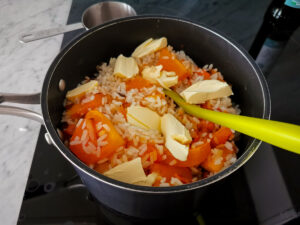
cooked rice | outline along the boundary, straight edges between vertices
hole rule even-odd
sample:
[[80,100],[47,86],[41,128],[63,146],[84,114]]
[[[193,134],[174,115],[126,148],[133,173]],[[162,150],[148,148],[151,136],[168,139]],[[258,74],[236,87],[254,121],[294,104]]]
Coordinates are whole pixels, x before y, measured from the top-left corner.
[[104,158],[104,159],[98,161],[97,164],[100,164],[104,163],[108,161],[108,158]]
[[86,121],[84,121],[82,127],[82,129],[85,129],[86,125]]
[[227,141],[225,144],[225,147],[229,150],[233,151],[233,147],[232,143],[231,143]]
[[177,162],[175,159],[173,160],[169,163],[170,166],[174,166]]
[[183,184],[178,178],[172,177],[171,176],[170,184],[173,185],[182,185]]
[[83,120],[81,117],[76,125],[76,127],[79,127],[81,124]]
[[99,121],[96,125],[97,132],[98,131],[100,131],[102,127],[102,123],[100,122]]
[[198,141],[193,143],[191,147],[193,148],[197,148],[196,147],[201,145],[205,143],[204,142],[200,140]]

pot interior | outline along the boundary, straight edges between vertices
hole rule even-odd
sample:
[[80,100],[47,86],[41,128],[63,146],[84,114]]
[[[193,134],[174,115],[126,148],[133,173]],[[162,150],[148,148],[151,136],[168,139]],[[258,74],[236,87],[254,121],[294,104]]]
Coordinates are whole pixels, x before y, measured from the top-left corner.
[[[71,42],[56,58],[49,70],[44,83],[42,99],[46,99],[47,103],[43,103],[43,113],[46,123],[47,128],[57,145],[68,158],[72,161],[78,164],[79,160],[66,148],[58,138],[55,129],[60,126],[61,115],[64,109],[62,104],[67,91],[76,87],[79,82],[83,80],[85,76],[92,76],[96,71],[96,66],[102,62],[108,62],[111,57],[116,57],[121,53],[126,56],[130,56],[135,47],[150,37],[155,38],[164,36],[168,38],[168,43],[176,50],[182,50],[195,61],[195,63],[201,67],[206,64],[212,64],[221,71],[226,81],[231,84],[234,91],[233,102],[239,105],[241,110],[241,114],[254,117],[267,118],[269,114],[269,97],[266,84],[257,68],[244,52],[232,45],[229,41],[213,31],[202,26],[198,25],[178,19],[161,17],[134,17],[136,18],[123,19],[100,26],[88,31]],[[238,157],[250,151],[248,147],[254,143],[254,139],[244,135],[241,135],[237,145],[239,149]],[[66,88],[64,92],[59,91],[58,84],[60,79],[64,79],[66,83]],[[243,158],[250,158],[246,156]]]

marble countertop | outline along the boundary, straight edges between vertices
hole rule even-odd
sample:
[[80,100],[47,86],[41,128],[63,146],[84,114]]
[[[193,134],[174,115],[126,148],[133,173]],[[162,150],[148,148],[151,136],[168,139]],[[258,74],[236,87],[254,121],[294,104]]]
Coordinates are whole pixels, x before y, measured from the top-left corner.
[[[34,93],[40,91],[44,77],[49,66],[56,55],[59,52],[62,40],[62,35],[55,37],[26,44],[19,43],[18,36],[22,33],[30,31],[54,27],[61,24],[66,24],[71,4],[71,0],[53,0],[49,1],[27,0],[20,0],[16,1],[6,0],[0,0],[0,34],[0,92],[21,93]],[[0,115],[0,179],[2,180],[0,186],[0,216],[1,224],[9,225],[16,224],[30,168],[40,127],[39,123],[22,118]],[[38,105],[23,105],[27,108],[39,112],[41,107]]]

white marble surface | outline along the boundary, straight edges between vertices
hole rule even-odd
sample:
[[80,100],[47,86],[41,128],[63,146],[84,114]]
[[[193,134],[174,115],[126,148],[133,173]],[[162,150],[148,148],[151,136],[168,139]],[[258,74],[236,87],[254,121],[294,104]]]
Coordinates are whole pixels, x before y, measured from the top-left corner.
[[[66,23],[71,4],[71,0],[53,0],[49,1],[29,0],[0,0],[0,92],[28,93],[39,92],[41,89],[44,77],[49,66],[56,55],[59,51],[62,39],[62,35],[47,39],[26,44],[22,44],[18,42],[18,35],[27,31],[49,28],[57,25]],[[16,224],[31,164],[40,126],[37,122],[31,121],[27,119],[0,115],[0,181],[0,224],[10,225]],[[40,111],[40,105],[26,105],[25,108]]]

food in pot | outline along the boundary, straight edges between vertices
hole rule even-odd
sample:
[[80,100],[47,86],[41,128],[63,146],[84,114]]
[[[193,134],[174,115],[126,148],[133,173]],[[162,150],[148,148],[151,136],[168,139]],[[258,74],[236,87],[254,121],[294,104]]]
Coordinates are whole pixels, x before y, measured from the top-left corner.
[[65,110],[62,117],[62,124],[65,143],[74,154],[83,162],[100,173],[117,180],[138,185],[167,187],[194,182],[215,174],[226,168],[235,162],[238,149],[234,143],[235,134],[233,130],[187,114],[168,97],[164,93],[162,88],[171,89],[179,93],[188,103],[197,104],[206,109],[236,114],[240,112],[238,107],[233,105],[229,96],[233,94],[230,85],[225,82],[221,73],[211,65],[206,65],[202,68],[198,67],[183,51],[175,51],[167,42],[167,38],[163,37],[158,39],[148,39],[137,47],[129,57],[121,54],[115,58],[111,58],[109,62],[97,66],[98,74],[94,77],[88,77],[74,89],[67,92],[65,103]]

